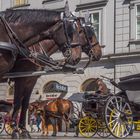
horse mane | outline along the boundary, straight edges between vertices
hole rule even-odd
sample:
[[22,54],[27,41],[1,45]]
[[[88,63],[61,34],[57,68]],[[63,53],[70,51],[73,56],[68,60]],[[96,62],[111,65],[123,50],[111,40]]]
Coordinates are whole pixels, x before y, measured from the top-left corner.
[[56,11],[49,10],[43,9],[15,9],[17,10],[12,9],[8,9],[8,10],[1,12],[0,15],[4,17],[8,22],[13,23],[21,23],[19,22],[24,23],[45,23],[43,22],[52,23],[50,24],[55,23],[59,20],[60,20],[60,12]]
[[88,38],[92,38],[93,34],[95,37],[95,32],[93,27],[89,26],[85,26],[86,30],[87,30],[87,34]]

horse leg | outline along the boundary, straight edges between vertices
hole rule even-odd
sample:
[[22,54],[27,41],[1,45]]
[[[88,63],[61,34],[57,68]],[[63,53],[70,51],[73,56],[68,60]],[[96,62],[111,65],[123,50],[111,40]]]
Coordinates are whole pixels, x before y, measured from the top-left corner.
[[52,123],[53,121],[52,125],[53,123],[53,132],[52,136],[56,136],[57,132],[57,127],[56,129],[57,123],[56,117],[55,119],[54,117]]
[[64,119],[65,123],[66,128],[65,126],[66,130],[65,128],[65,132],[64,136],[67,136],[68,132],[69,121]]
[[19,127],[22,131],[20,135],[21,138],[31,138],[30,134],[29,133],[26,129],[26,113],[28,108],[30,96],[30,94],[28,94],[28,97],[24,97],[24,99],[22,101],[22,105],[20,117],[19,123]]
[[[42,115],[41,117],[42,123],[42,127],[41,125],[42,129],[42,135],[46,135],[47,137],[48,133],[47,128],[47,123],[45,123],[45,118],[44,117],[46,116]],[[46,132],[47,132],[47,133],[46,134]]]
[[42,116],[42,122],[41,126],[42,130],[42,135],[44,135],[45,131],[45,129],[44,118]]
[[[36,82],[37,78],[21,78],[21,81],[20,81],[22,84],[21,83],[22,87],[20,87],[22,90],[22,95],[23,95],[21,111],[19,123],[19,127],[22,131],[21,134],[21,138],[31,138],[30,134],[29,133],[26,128],[26,114],[29,104],[30,97],[32,92],[32,90]],[[26,83],[30,83],[31,84],[26,84]]]
[[15,83],[15,87],[14,100],[14,107],[12,117],[12,122],[11,126],[13,130],[12,134],[12,138],[17,139],[15,138],[19,138],[19,134],[17,126],[17,119],[18,115],[22,100],[22,97],[20,93],[21,93],[19,88],[19,93],[17,89],[18,85],[19,84],[16,85]]
[[44,125],[44,135],[47,136],[48,136],[49,133],[48,128],[48,117]]
[[67,115],[65,113],[64,115],[64,119],[66,128],[65,131],[65,135],[63,136],[67,136],[68,132],[69,123],[69,119]]

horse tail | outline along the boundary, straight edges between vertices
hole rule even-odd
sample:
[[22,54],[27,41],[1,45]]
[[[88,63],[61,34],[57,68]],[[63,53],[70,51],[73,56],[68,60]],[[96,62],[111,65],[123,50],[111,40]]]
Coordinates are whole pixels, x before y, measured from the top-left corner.
[[48,124],[49,114],[46,108],[44,111],[44,119],[45,123],[44,121],[46,128]]

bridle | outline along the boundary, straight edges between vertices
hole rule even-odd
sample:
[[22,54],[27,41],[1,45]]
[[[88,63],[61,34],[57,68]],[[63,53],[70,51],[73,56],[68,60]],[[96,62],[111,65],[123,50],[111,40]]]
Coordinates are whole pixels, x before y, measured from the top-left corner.
[[86,38],[87,43],[86,46],[83,47],[81,44],[82,48],[82,49],[86,54],[87,52],[88,57],[89,55],[89,60],[88,61],[84,67],[83,69],[85,70],[87,68],[91,61],[93,61],[93,57],[95,61],[99,59],[96,58],[96,56],[93,50],[93,47],[97,46],[99,43],[98,41],[94,43],[94,44],[90,42],[90,40],[88,36],[88,33],[86,27],[89,26],[89,28],[92,28],[92,26],[88,24],[86,26],[85,22],[84,25],[79,18],[76,19],[79,21],[80,27],[79,34],[84,33],[84,34]]
[[[93,50],[93,47],[95,47],[100,44],[99,43],[98,41],[94,43],[94,44],[90,42],[90,40],[88,36],[87,30],[86,27],[88,26],[79,25],[81,26],[80,29],[81,27],[80,33],[83,32],[86,38],[87,43],[86,46],[85,45],[82,49],[86,52],[87,52],[88,56],[92,58],[91,59],[95,58],[93,59],[98,60],[96,57],[96,56]],[[90,24],[89,27],[90,28],[92,28]]]

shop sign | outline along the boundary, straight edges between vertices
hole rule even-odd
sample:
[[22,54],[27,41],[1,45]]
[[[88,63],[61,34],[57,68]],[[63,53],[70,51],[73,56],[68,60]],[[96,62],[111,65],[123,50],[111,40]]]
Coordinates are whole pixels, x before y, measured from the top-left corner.
[[68,91],[68,86],[63,84],[58,83],[54,83],[53,86],[53,91],[56,92],[60,92],[67,93]]

